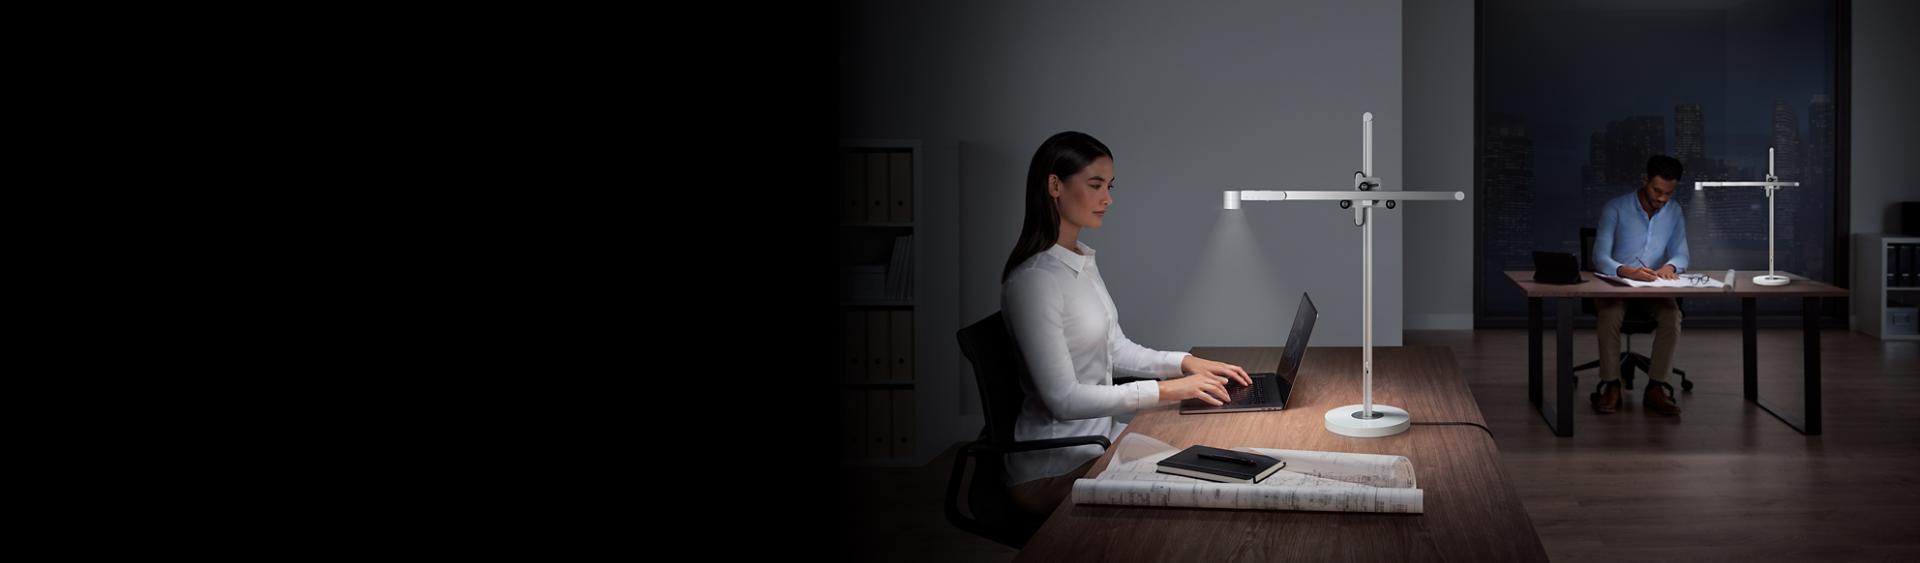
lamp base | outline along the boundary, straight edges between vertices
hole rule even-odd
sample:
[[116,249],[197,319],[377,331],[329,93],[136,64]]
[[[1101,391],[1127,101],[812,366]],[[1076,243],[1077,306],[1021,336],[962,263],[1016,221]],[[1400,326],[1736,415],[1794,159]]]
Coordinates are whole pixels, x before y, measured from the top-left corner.
[[1390,436],[1405,432],[1410,426],[1409,412],[1396,407],[1379,404],[1373,404],[1374,419],[1363,419],[1358,416],[1363,411],[1363,405],[1354,404],[1333,408],[1325,413],[1325,427],[1328,431],[1344,436],[1365,438]]
[[1765,286],[1782,286],[1790,283],[1789,277],[1780,275],[1760,275],[1752,278],[1752,282],[1758,285]]

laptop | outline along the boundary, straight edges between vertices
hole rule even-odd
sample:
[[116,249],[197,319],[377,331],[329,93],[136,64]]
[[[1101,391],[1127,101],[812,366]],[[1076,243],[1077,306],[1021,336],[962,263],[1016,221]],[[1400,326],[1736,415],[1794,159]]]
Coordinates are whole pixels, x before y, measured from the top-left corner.
[[1583,281],[1579,271],[1578,261],[1571,253],[1559,252],[1533,251],[1533,258],[1536,271],[1533,279],[1537,282],[1551,284],[1577,284]]
[[1307,294],[1303,293],[1285,347],[1285,351],[1277,372],[1249,374],[1253,385],[1242,385],[1236,382],[1229,382],[1226,388],[1231,399],[1219,407],[1198,399],[1184,400],[1181,405],[1180,414],[1201,414],[1281,410],[1285,408],[1295,386],[1297,371],[1307,348],[1307,344],[1317,317],[1317,311]]

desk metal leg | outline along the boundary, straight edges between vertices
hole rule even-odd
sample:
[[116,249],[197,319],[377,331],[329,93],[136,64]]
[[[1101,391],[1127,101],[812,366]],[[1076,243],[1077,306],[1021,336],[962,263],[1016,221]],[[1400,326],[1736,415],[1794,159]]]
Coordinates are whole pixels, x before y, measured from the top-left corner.
[[1538,409],[1546,423],[1556,436],[1573,436],[1572,410],[1573,376],[1572,364],[1573,308],[1576,298],[1556,298],[1556,395],[1552,403],[1542,401],[1543,363],[1542,353],[1543,311],[1542,298],[1528,297],[1528,399]]
[[1542,307],[1541,298],[1531,296],[1528,300],[1528,400],[1537,408],[1542,407]]
[[1543,401],[1542,344],[1543,320],[1541,298],[1529,297],[1528,302],[1528,359],[1528,398],[1536,406],[1546,423],[1556,436],[1571,436],[1573,431],[1572,414],[1572,334],[1573,298],[1556,298],[1556,344],[1558,356],[1556,360],[1556,396],[1551,403]]
[[1758,401],[1757,384],[1757,303],[1754,297],[1743,297],[1742,302],[1742,328],[1743,394],[1748,401]]
[[1804,418],[1787,413],[1758,396],[1756,358],[1756,309],[1753,298],[1743,298],[1743,317],[1745,376],[1744,392],[1748,400],[1805,435],[1821,435],[1820,334],[1817,309],[1819,297],[1803,297],[1802,316],[1803,344]]
[[1557,355],[1556,359],[1557,373],[1555,418],[1557,423],[1552,426],[1557,436],[1572,436],[1574,432],[1572,413],[1572,403],[1574,388],[1572,363],[1573,351],[1573,319],[1575,298],[1563,297],[1557,298],[1556,341]]
[[1803,326],[1804,406],[1805,426],[1800,430],[1807,435],[1817,435],[1822,434],[1820,330],[1817,313],[1819,297],[1803,297]]

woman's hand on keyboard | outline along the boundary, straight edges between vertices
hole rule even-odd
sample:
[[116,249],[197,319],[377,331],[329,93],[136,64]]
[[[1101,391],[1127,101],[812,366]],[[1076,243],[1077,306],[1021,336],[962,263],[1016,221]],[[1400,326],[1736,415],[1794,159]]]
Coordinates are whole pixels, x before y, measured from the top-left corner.
[[1199,399],[1211,405],[1220,406],[1231,399],[1224,386],[1228,382],[1227,378],[1204,373],[1200,373],[1173,379],[1159,381],[1159,401],[1176,401],[1190,399]]
[[1250,377],[1244,369],[1239,366],[1205,359],[1192,355],[1187,355],[1182,361],[1181,369],[1183,373],[1190,375],[1198,373],[1209,374],[1230,379],[1243,385],[1252,385]]

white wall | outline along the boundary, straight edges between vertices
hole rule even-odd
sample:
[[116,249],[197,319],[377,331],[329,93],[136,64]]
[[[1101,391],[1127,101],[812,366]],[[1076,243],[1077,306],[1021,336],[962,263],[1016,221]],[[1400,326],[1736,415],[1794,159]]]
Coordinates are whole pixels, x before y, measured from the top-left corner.
[[1406,3],[1404,19],[1404,88],[1408,92],[1404,104],[1407,115],[1405,164],[1408,186],[1415,188],[1447,188],[1468,191],[1470,198],[1463,204],[1427,207],[1407,216],[1404,267],[1410,278],[1406,288],[1405,328],[1412,330],[1464,330],[1473,328],[1474,212],[1478,200],[1474,178],[1474,0],[1424,0]]
[[1920,67],[1920,43],[1920,3],[1902,0],[1854,0],[1853,5],[1851,157],[1852,163],[1850,211],[1852,233],[1881,233],[1899,230],[1893,204],[1902,201],[1920,201],[1920,182],[1914,160],[1920,151],[1920,83],[1915,70]]

